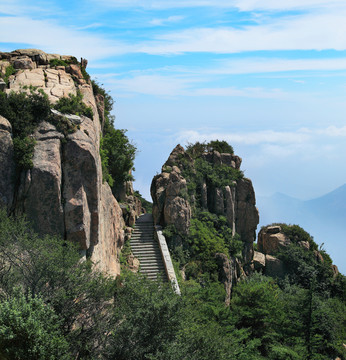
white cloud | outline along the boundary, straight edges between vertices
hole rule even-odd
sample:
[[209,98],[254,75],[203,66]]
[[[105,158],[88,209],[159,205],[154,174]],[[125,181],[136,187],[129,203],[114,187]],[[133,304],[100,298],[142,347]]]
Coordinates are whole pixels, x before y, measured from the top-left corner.
[[154,74],[139,74],[132,77],[124,78],[120,78],[120,76],[113,76],[112,80],[108,76],[100,78],[107,82],[107,86],[118,93],[119,97],[119,92],[131,94],[141,94],[159,96],[178,96],[193,97],[197,96],[220,97],[239,97],[271,99],[277,99],[286,97],[289,95],[279,89],[266,89],[258,87],[254,88],[219,87],[203,87],[202,83],[209,80],[201,76],[191,77],[184,77],[174,74],[169,76]]
[[220,87],[218,88],[201,88],[194,91],[189,94],[195,96],[214,96],[221,97],[219,96],[230,97],[234,97],[234,96],[238,97],[259,98],[275,99],[282,98],[288,96],[284,92],[279,89],[274,89],[252,88],[246,88],[240,89],[232,87],[228,87],[224,88]]
[[0,32],[0,42],[7,43],[14,43],[27,44],[31,47],[37,47],[47,52],[59,53],[68,55],[72,54],[78,57],[83,57],[89,60],[98,59],[117,54],[123,53],[129,51],[124,44],[119,44],[113,41],[112,42],[86,32],[78,31],[58,25],[51,20],[34,20],[27,17],[0,17],[0,28],[8,30]]
[[142,94],[160,96],[175,96],[184,95],[189,87],[192,80],[188,79],[184,79],[165,76],[157,75],[138,75],[131,78],[119,79],[114,79],[113,81],[109,81],[108,84],[116,91],[125,92],[135,94]]
[[176,1],[168,0],[163,1],[159,0],[97,0],[98,2],[102,2],[105,6],[109,6],[118,8],[127,7],[140,7],[148,9],[160,9],[179,8],[202,7],[229,8],[237,8],[241,11],[266,10],[287,10],[311,8],[325,8],[345,6],[344,0],[288,0],[284,1],[272,0],[174,0]]
[[342,11],[328,12],[323,13],[292,16],[283,18],[273,18],[266,24],[247,26],[241,29],[228,27],[220,28],[194,28],[158,35],[154,41],[136,45],[135,51],[152,54],[176,54],[190,52],[233,53],[248,51],[271,50],[322,50],[327,49],[346,50],[346,24],[345,20],[346,10]]
[[318,8],[322,8],[341,7],[345,7],[345,0],[288,0],[284,1],[272,0],[234,0],[234,5],[242,11],[265,10],[291,10],[295,9]]
[[307,134],[313,134],[325,136],[330,137],[338,137],[338,138],[342,137],[346,137],[346,126],[340,127],[338,127],[333,125],[328,127],[327,128],[315,130],[307,129],[303,129],[301,130]]
[[159,19],[157,18],[150,21],[150,24],[156,26],[163,26],[167,24],[175,23],[179,22],[185,18],[182,16],[170,16],[167,18],[161,18]]
[[239,60],[234,60],[219,62],[217,67],[206,71],[206,73],[215,74],[240,74],[263,73],[298,71],[329,71],[346,70],[346,58],[338,58],[334,59],[330,58],[320,59],[290,59],[268,58],[256,58],[246,59]]
[[306,142],[310,137],[310,135],[299,131],[297,132],[281,132],[269,130],[254,132],[232,133],[220,133],[216,132],[212,133],[202,133],[198,131],[194,130],[187,130],[189,131],[184,131],[178,134],[179,141],[186,143],[188,142],[205,141],[209,141],[215,139],[221,139],[233,144],[259,145],[260,144],[286,144],[284,145],[300,144]]
[[346,126],[340,127],[330,126],[326,128],[314,129],[301,128],[295,131],[281,131],[267,130],[252,132],[234,132],[230,133],[218,132],[206,132],[195,130],[188,130],[180,132],[177,136],[180,142],[185,143],[189,142],[193,143],[197,141],[208,141],[216,139],[221,139],[233,144],[252,145],[264,145],[266,150],[281,149],[282,153],[286,153],[299,152],[302,145],[306,146],[310,143],[316,141],[322,137],[325,139],[325,144],[328,142],[326,138],[327,136],[332,142],[334,137],[346,137]]

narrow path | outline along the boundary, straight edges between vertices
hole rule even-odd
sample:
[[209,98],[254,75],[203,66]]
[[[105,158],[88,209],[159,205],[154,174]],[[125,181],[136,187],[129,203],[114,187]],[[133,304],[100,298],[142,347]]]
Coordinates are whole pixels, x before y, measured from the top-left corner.
[[151,214],[144,214],[137,219],[134,230],[131,237],[130,243],[133,254],[140,260],[140,272],[148,276],[149,279],[156,280],[158,276],[162,276],[163,281],[167,281],[167,277],[159,245],[154,236],[154,226],[153,219]]

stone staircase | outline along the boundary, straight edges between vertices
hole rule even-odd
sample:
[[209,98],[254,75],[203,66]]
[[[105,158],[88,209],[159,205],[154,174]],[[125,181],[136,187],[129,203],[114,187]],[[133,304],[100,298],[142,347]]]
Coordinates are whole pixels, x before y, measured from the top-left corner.
[[134,230],[131,237],[130,244],[134,256],[138,258],[140,262],[140,272],[146,275],[150,279],[155,280],[160,277],[167,282],[167,278],[161,252],[157,241],[154,236],[154,226],[153,219],[151,214],[144,214],[137,219]]

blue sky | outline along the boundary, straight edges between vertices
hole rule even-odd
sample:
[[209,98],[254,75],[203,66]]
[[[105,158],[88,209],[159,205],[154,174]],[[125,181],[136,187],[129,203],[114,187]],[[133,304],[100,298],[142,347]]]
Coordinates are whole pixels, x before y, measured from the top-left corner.
[[136,187],[148,198],[151,179],[157,173],[175,144],[216,139],[229,141],[243,161],[242,167],[246,176],[252,179],[257,195],[266,195],[279,192],[302,199],[317,197],[332,190],[346,182],[346,101],[346,0],[174,0],[81,0],[77,1],[49,0],[0,0],[0,51],[11,51],[18,48],[38,48],[48,52],[73,55],[89,59],[88,72],[108,89],[115,100],[116,127],[128,129],[128,135],[139,149],[135,166]]

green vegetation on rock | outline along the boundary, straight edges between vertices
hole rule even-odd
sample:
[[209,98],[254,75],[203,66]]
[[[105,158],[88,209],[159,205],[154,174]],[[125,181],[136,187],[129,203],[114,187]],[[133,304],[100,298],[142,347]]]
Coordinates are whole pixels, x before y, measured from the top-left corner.
[[[180,193],[181,197],[189,201],[192,208],[192,217],[188,235],[179,234],[173,226],[168,226],[164,231],[167,240],[174,257],[181,267],[185,266],[187,277],[196,279],[210,275],[213,279],[217,278],[217,265],[215,257],[215,253],[222,253],[228,256],[241,258],[243,244],[238,234],[233,234],[225,216],[207,210],[202,198],[203,186],[207,186],[209,193],[218,189],[225,193],[225,186],[234,187],[235,183],[243,177],[243,172],[225,164],[221,164],[209,161],[202,155],[211,154],[214,150],[233,155],[233,147],[224,141],[215,140],[208,143],[198,143],[188,145],[186,151],[190,156],[181,156],[175,165],[181,169],[181,173],[187,184],[187,193]],[[169,173],[173,168],[165,166],[164,171]]]
[[29,94],[24,92],[18,93],[12,92],[7,95],[6,93],[0,92],[0,114],[6,118],[12,125],[13,140],[16,163],[20,169],[28,169],[33,166],[32,159],[35,145],[35,141],[31,136],[39,123],[44,120],[49,119],[50,113],[50,104],[47,95],[42,91],[31,88]]
[[64,114],[72,114],[79,115],[79,116],[83,115],[91,119],[93,118],[93,113],[92,108],[85,105],[82,101],[83,97],[82,93],[78,90],[76,95],[71,94],[70,93],[68,97],[61,97],[58,101],[54,106],[54,108]]

